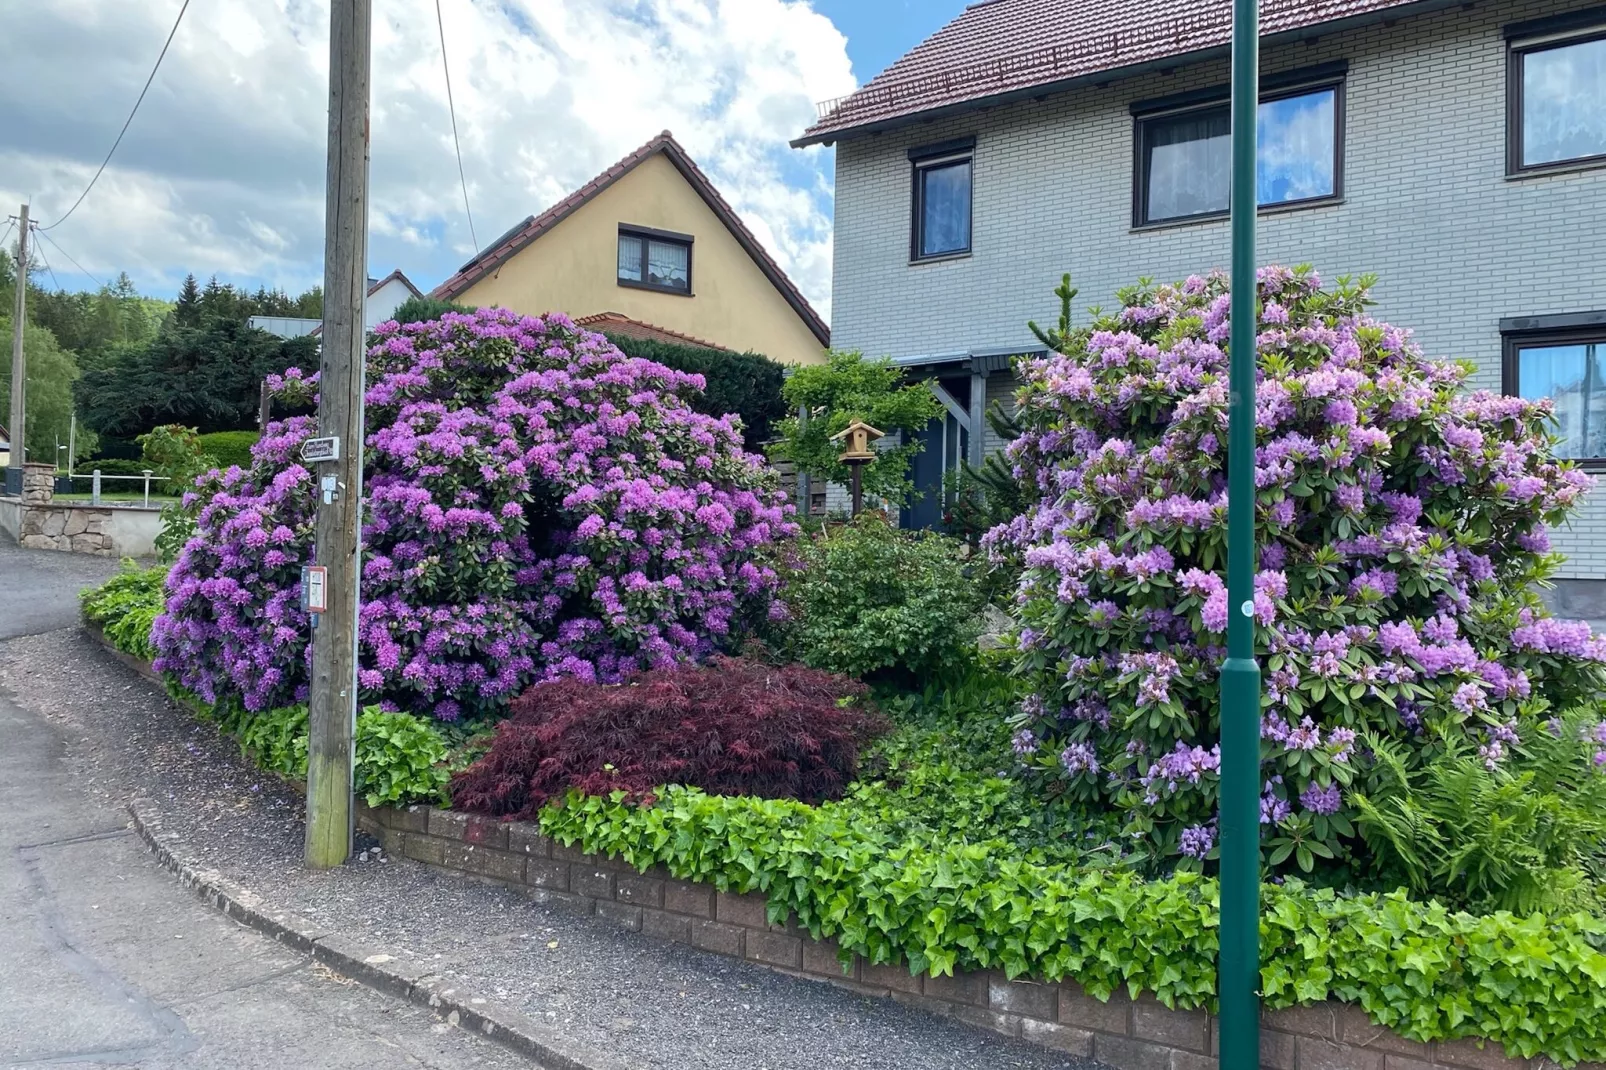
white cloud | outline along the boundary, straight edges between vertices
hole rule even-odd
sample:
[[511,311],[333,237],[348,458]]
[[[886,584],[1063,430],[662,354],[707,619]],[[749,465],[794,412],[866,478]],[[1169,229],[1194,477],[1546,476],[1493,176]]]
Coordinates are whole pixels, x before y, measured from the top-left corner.
[[[797,152],[786,146],[813,118],[813,102],[850,91],[853,81],[842,34],[802,0],[442,0],[465,169],[480,245],[564,195],[661,130],[670,128],[804,292],[829,315],[831,153],[820,148]],[[193,4],[140,113],[99,185],[55,237],[91,272],[127,270],[143,288],[171,292],[186,271],[297,289],[320,280],[327,94],[327,0],[210,0]],[[0,149],[0,203],[32,200],[35,215],[51,222],[69,207],[112,143],[182,0],[57,0],[34,11],[0,38],[0,105],[16,129]],[[390,0],[374,6],[370,267],[381,272],[398,265],[423,286],[442,280],[475,250],[463,214],[432,0]]]

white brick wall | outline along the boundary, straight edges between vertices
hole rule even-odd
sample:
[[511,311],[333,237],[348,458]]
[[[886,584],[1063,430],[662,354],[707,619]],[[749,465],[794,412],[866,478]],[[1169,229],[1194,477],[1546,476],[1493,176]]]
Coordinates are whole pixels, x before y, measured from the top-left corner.
[[[1227,82],[1224,60],[1065,92],[841,142],[837,149],[833,340],[836,347],[897,356],[1034,343],[1025,321],[1053,322],[1058,312],[1052,289],[1063,271],[1072,272],[1079,320],[1089,305],[1113,306],[1115,290],[1145,275],[1168,281],[1228,263],[1229,224],[1217,220],[1134,233],[1132,227],[1133,102]],[[1505,176],[1506,50],[1502,25],[1584,7],[1592,1],[1486,3],[1263,50],[1263,72],[1272,73],[1347,59],[1344,203],[1261,216],[1258,261],[1314,264],[1327,278],[1370,271],[1379,274],[1377,314],[1413,330],[1430,355],[1476,360],[1475,386],[1500,389],[1501,317],[1606,309],[1606,169],[1509,181]],[[910,146],[975,135],[973,255],[963,260],[909,265]],[[1568,577],[1606,579],[1606,493],[1603,489],[1554,540],[1569,556]]]

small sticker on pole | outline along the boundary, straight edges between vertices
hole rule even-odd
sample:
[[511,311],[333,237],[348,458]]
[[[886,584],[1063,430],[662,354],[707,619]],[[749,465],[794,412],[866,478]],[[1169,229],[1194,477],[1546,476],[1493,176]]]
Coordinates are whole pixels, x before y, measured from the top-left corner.
[[301,607],[308,614],[316,616],[327,611],[327,566],[304,566],[302,570],[301,593]]
[[340,460],[340,438],[336,436],[311,438],[304,441],[301,447],[301,460],[306,463],[332,462]]

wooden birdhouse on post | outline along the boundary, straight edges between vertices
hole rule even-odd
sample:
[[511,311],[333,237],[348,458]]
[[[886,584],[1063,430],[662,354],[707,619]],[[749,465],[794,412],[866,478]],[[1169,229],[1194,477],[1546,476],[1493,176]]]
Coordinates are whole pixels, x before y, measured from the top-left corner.
[[832,441],[844,441],[845,449],[838,459],[851,467],[851,494],[852,498],[851,515],[856,518],[862,508],[862,484],[861,473],[863,466],[875,460],[878,455],[872,444],[884,436],[883,432],[860,420],[854,420],[842,431],[830,437]]

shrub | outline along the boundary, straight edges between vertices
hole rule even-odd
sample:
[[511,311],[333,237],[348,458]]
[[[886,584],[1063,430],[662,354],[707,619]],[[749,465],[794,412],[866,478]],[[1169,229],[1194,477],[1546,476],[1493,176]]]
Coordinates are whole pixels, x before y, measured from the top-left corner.
[[161,513],[162,528],[154,543],[157,559],[165,563],[171,563],[196,531],[196,510],[193,489],[203,477],[217,468],[217,461],[203,449],[197,430],[176,424],[161,425],[136,438],[142,449],[144,463],[165,481],[160,485],[166,493],[180,496],[178,500],[164,506]]
[[[1265,680],[1263,816],[1272,856],[1307,871],[1334,857],[1355,877],[1375,876],[1369,844],[1354,832],[1355,806],[1343,793],[1373,762],[1357,737],[1369,732],[1403,750],[1408,767],[1450,746],[1471,747],[1498,764],[1549,715],[1599,695],[1606,644],[1583,623],[1549,619],[1532,588],[1557,566],[1544,527],[1564,521],[1592,480],[1551,456],[1551,403],[1461,390],[1471,367],[1426,360],[1404,331],[1367,317],[1369,279],[1324,291],[1308,269],[1261,270],[1255,536],[1261,552],[1252,608]],[[1123,309],[1062,337],[1062,351],[1020,362],[1019,418],[1026,431],[1009,449],[1021,476],[1040,496],[1032,510],[987,537],[1027,565],[1018,596],[1019,671],[1033,690],[1018,720],[1020,748],[1049,785],[1124,812],[1131,834],[1191,864],[1214,852],[1219,734],[1218,665],[1229,606],[1224,588],[1227,283],[1220,275],[1123,291]]]
[[101,624],[104,634],[116,649],[133,657],[149,661],[156,655],[151,639],[153,620],[164,610],[164,582],[167,572],[165,566],[142,569],[126,558],[119,573],[98,587],[85,589],[80,595],[83,614],[87,620]]
[[[354,790],[371,806],[441,802],[449,776],[447,747],[435,725],[405,713],[385,711],[375,705],[361,709],[355,728]],[[237,707],[221,715],[222,727],[238,738],[242,754],[252,759],[258,767],[298,782],[306,779],[309,744],[308,709],[304,704],[253,713]]]
[[[75,467],[74,474],[75,486],[81,485],[87,490],[95,470],[99,470],[103,476],[142,476],[145,470],[150,469],[154,472],[154,467],[150,462],[140,459],[119,459],[102,457],[79,462]],[[117,486],[122,487],[135,485],[118,480]]]
[[785,366],[757,353],[738,353],[610,334],[608,338],[628,356],[654,361],[682,372],[701,375],[705,381],[704,393],[690,401],[695,410],[717,418],[732,412],[741,418],[746,449],[756,451],[773,436],[775,423],[787,415],[789,409],[782,395]]
[[[897,831],[843,803],[814,808],[794,801],[710,796],[694,789],[670,788],[651,806],[636,805],[619,793],[607,798],[573,796],[538,813],[543,833],[590,853],[617,855],[642,871],[660,865],[676,878],[710,883],[722,891],[764,893],[772,922],[794,920],[814,936],[835,938],[844,958],[857,953],[873,963],[907,962],[912,973],[992,969],[1045,981],[1074,980],[1100,999],[1118,990],[1151,992],[1171,1006],[1214,1008],[1219,902],[1217,882],[1192,872],[1147,882],[1130,872],[1024,863],[983,843],[904,841]],[[1332,998],[1360,1005],[1372,1021],[1421,1041],[1483,1036],[1524,1058],[1542,1053],[1562,1063],[1606,1059],[1606,922],[1583,914],[1474,916],[1397,894],[1344,897],[1291,880],[1262,888],[1261,991],[1266,1007],[1280,1008]]]
[[975,587],[965,575],[961,543],[936,533],[899,531],[876,513],[864,513],[853,522],[799,546],[799,570],[787,588],[788,605],[795,619],[786,631],[786,642],[799,660],[816,668],[857,676],[888,674],[920,682],[962,667],[979,630],[979,598]]
[[851,470],[838,459],[843,450],[842,442],[830,440],[856,419],[865,421],[890,437],[880,441],[876,459],[860,468],[863,492],[894,504],[901,504],[915,491],[908,477],[909,464],[923,446],[917,439],[896,445],[896,433],[922,431],[932,419],[942,415],[945,410],[928,382],[905,383],[902,370],[885,358],[870,361],[857,352],[832,352],[826,364],[796,368],[782,389],[790,413],[803,407],[809,414],[806,420],[792,414],[779,423],[780,439],[769,451],[774,458],[793,461],[802,472],[845,485],[851,480]]
[[649,671],[617,685],[600,685],[572,679],[536,685],[513,704],[512,716],[498,725],[490,751],[451,782],[454,808],[497,816],[526,817],[572,790],[601,795],[619,791],[634,799],[648,799],[665,784],[691,785],[718,794],[818,800],[838,797],[856,772],[859,747],[885,729],[885,722],[858,704],[865,692],[862,685],[805,667],[769,665],[740,658],[720,658],[703,667],[680,666]]
[[391,318],[396,324],[404,326],[412,323],[436,321],[448,313],[469,314],[475,310],[470,306],[428,297],[413,296],[408,298],[395,309]]
[[248,469],[252,464],[251,448],[261,439],[258,431],[241,430],[217,432],[200,435],[198,441],[201,451],[212,458],[218,468],[226,469],[232,466]]
[[[422,324],[380,324],[369,352],[362,618],[359,631],[361,696],[446,720],[498,710],[533,679],[570,675],[612,682],[640,668],[664,666],[736,648],[768,614],[779,577],[755,558],[795,532],[772,471],[743,449],[733,421],[708,418],[689,407],[700,380],[647,361],[627,358],[598,334],[578,331],[565,316],[522,317],[505,310],[482,310]],[[314,423],[294,417],[270,425],[249,470],[216,474],[199,489],[199,527],[169,576],[169,611],[156,621],[157,667],[209,702],[237,694],[250,710],[298,702],[305,695],[308,624],[298,605],[300,567],[312,561],[315,478],[295,457]],[[273,381],[275,390],[296,400],[310,396],[315,380],[295,373]]]

